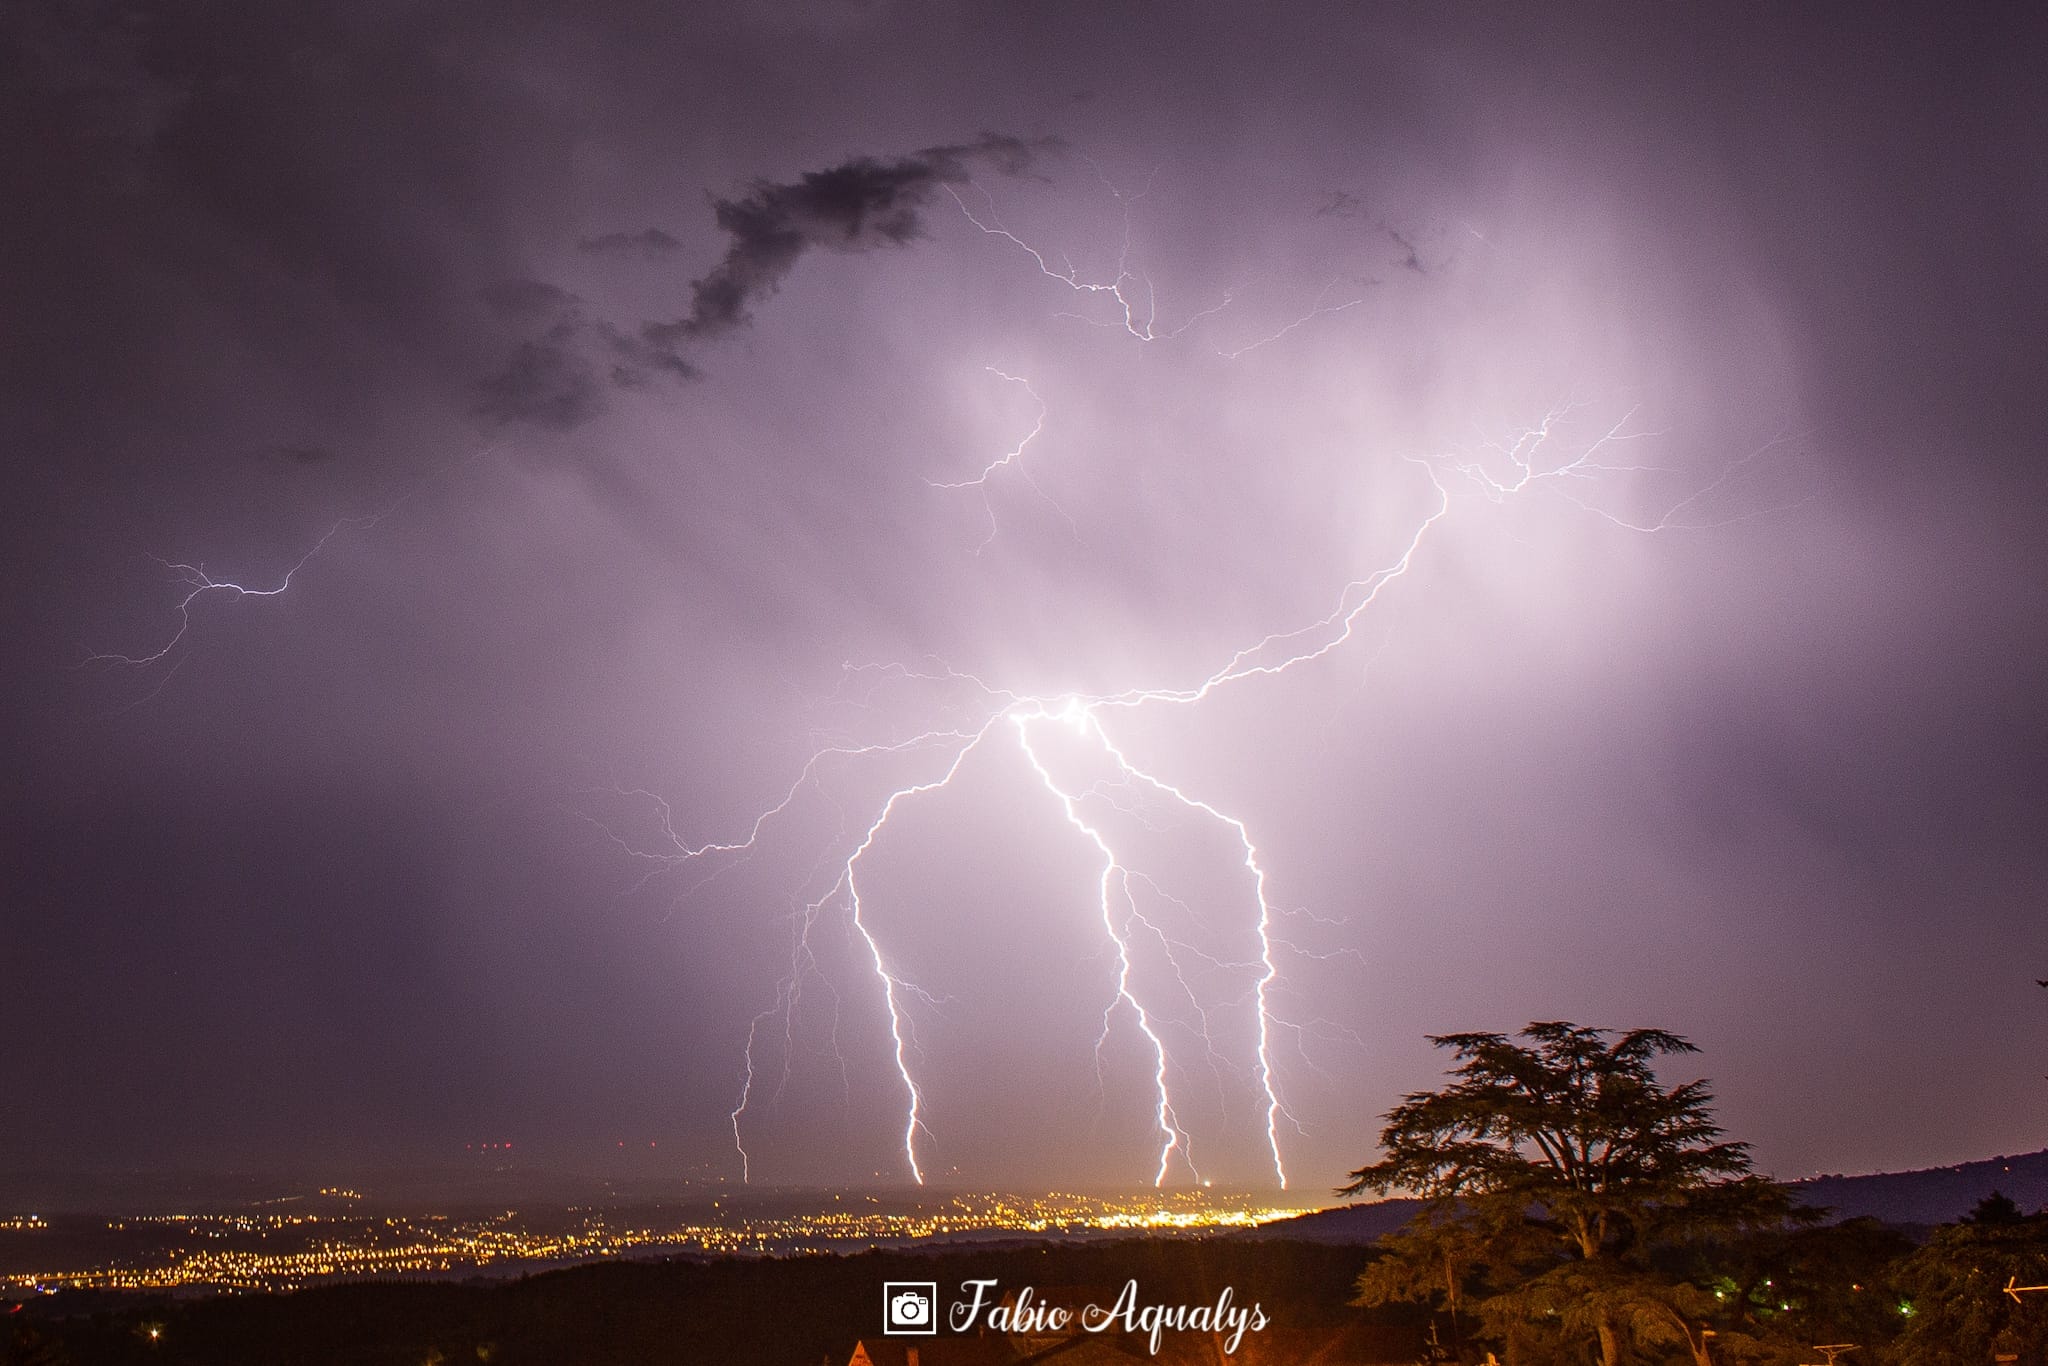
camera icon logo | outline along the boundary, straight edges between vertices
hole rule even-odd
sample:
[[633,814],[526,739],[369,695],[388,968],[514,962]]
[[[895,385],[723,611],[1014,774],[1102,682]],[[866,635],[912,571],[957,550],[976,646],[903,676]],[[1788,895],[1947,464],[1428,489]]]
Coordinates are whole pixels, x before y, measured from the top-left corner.
[[935,1335],[937,1331],[937,1288],[935,1282],[884,1282],[884,1335]]

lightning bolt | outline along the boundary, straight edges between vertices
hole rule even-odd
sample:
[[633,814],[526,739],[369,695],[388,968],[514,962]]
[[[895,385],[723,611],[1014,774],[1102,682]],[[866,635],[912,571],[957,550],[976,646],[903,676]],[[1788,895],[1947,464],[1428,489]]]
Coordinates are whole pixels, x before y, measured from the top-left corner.
[[[1271,1057],[1271,1027],[1270,992],[1280,972],[1273,956],[1273,908],[1267,894],[1267,878],[1256,847],[1244,822],[1134,766],[1103,729],[1099,717],[1089,710],[1082,715],[1085,726],[1122,771],[1189,807],[1198,810],[1232,830],[1243,852],[1243,864],[1250,876],[1257,910],[1256,927],[1261,971],[1255,987],[1257,1030],[1257,1080],[1265,1100],[1265,1131],[1276,1177],[1284,1190],[1288,1183],[1277,1130],[1283,1115],[1295,1122],[1285,1110],[1275,1085]],[[1164,1183],[1164,1165],[1155,1184]]]
[[[1127,937],[1129,922],[1138,915],[1130,887],[1130,875],[1103,834],[1082,816],[1075,796],[1060,786],[1030,741],[1029,727],[1033,721],[1054,720],[1082,733],[1093,729],[1093,718],[1078,699],[1069,698],[1056,715],[1041,708],[1012,708],[1006,715],[1013,724],[1021,750],[1034,771],[1061,806],[1068,823],[1097,848],[1104,861],[1099,887],[1099,902],[1104,930],[1114,947],[1118,970],[1115,996],[1104,1013],[1103,1030],[1097,1041],[1098,1078],[1102,1051],[1107,1042],[1114,1012],[1119,1005],[1127,1006],[1136,1019],[1137,1028],[1151,1046],[1156,1065],[1153,1076],[1157,1101],[1155,1119],[1163,1140],[1154,1185],[1163,1185],[1171,1168],[1174,1153],[1179,1149],[1196,1179],[1201,1179],[1187,1151],[1188,1138],[1175,1113],[1169,1093],[1167,1047],[1153,1023],[1152,1016],[1133,989],[1131,948]],[[1128,910],[1120,926],[1114,906],[1119,897]]]
[[998,529],[995,507],[991,497],[991,481],[1005,470],[1016,470],[1032,492],[1054,509],[1066,523],[1070,534],[1078,538],[1078,530],[1066,510],[1039,485],[1024,462],[1025,451],[1043,434],[1048,414],[1047,405],[1028,379],[988,366],[985,370],[1010,384],[1021,387],[1037,407],[1036,416],[1031,429],[1005,452],[988,461],[980,471],[971,478],[949,481],[926,479],[927,486],[940,491],[976,490],[980,494],[988,524],[987,534],[976,550],[977,556],[995,541]]
[[869,953],[875,975],[881,983],[888,1014],[895,1066],[907,1094],[903,1143],[906,1161],[913,1179],[922,1186],[924,1177],[916,1155],[916,1137],[922,1126],[923,1095],[906,1058],[911,1034],[900,999],[907,994],[923,994],[887,967],[882,948],[866,922],[857,881],[858,863],[869,851],[900,803],[949,784],[991,728],[987,726],[959,749],[941,777],[926,783],[894,790],[844,866],[842,878],[834,891],[843,887],[850,912],[851,923]]
[[[869,920],[859,883],[859,867],[905,804],[946,789],[971,759],[1005,730],[1071,830],[1101,858],[1095,905],[1114,966],[1097,1045],[1097,1068],[1120,1015],[1131,1019],[1152,1061],[1153,1120],[1159,1141],[1154,1183],[1163,1185],[1179,1164],[1200,1180],[1173,1095],[1176,1064],[1164,1026],[1164,1007],[1138,978],[1134,933],[1157,937],[1185,997],[1194,1004],[1213,1072],[1221,1052],[1213,1019],[1180,964],[1173,941],[1138,909],[1133,880],[1165,892],[1121,855],[1105,821],[1089,814],[1089,792],[1061,781],[1033,734],[1051,726],[1092,747],[1122,782],[1212,823],[1239,854],[1247,885],[1245,912],[1256,947],[1248,995],[1253,1026],[1249,1069],[1274,1180],[1288,1185],[1282,1136],[1300,1127],[1284,1098],[1276,1061],[1276,1035],[1290,1030],[1297,1045],[1317,1024],[1283,1019],[1276,1006],[1284,952],[1303,952],[1279,936],[1266,865],[1246,821],[1135,761],[1112,736],[1107,717],[1147,706],[1195,707],[1224,687],[1309,666],[1347,645],[1385,590],[1407,574],[1432,532],[1452,510],[1454,488],[1495,503],[1547,493],[1617,526],[1642,533],[1705,525],[1692,514],[1769,445],[1734,463],[1650,521],[1632,519],[1594,501],[1601,480],[1657,470],[1622,453],[1655,433],[1636,429],[1633,410],[1575,449],[1563,434],[1586,404],[1570,399],[1504,440],[1481,439],[1472,453],[1408,458],[1427,480],[1429,503],[1392,561],[1341,586],[1328,613],[1246,643],[1205,674],[1178,684],[1146,684],[1096,695],[1041,695],[995,686],[934,661],[927,671],[887,664],[848,672],[966,690],[959,722],[870,745],[833,744],[816,750],[791,786],[736,839],[690,844],[673,834],[656,863],[751,853],[768,825],[807,791],[820,791],[822,761],[935,750],[941,767],[937,775],[888,790],[843,855],[828,891],[797,909],[790,976],[770,1009],[789,1021],[796,993],[817,962],[803,945],[829,904],[842,905],[872,974],[888,1025],[892,1060],[905,1097],[902,1167],[922,1184],[926,1096],[918,1080],[910,1002],[928,1002],[897,971]],[[1179,339],[1234,305],[1235,288],[1169,324],[1150,276],[1135,263],[1136,211],[1152,184],[1127,194],[1089,163],[1115,202],[1122,225],[1108,272],[1087,275],[1064,253],[1035,243],[1006,224],[989,189],[977,182],[943,186],[966,221],[981,234],[1021,253],[1041,275],[1095,306],[1094,312],[1062,314],[1151,345]],[[924,481],[935,490],[976,493],[988,521],[978,554],[997,537],[994,481],[1014,473],[1073,524],[1032,473],[1025,458],[1047,431],[1048,406],[1024,377],[988,366],[989,373],[1025,391],[1036,410],[1023,436],[968,476]],[[1364,302],[1366,294],[1331,281],[1300,316],[1219,355],[1233,359]],[[744,1079],[732,1118],[744,1176],[751,1170],[742,1123],[755,1094],[758,1017],[747,1031]],[[784,1028],[784,1080],[792,1038]]]
[[[150,556],[183,591],[173,607],[174,626],[161,644],[140,654],[91,650],[77,663],[80,668],[104,663],[144,668],[166,659],[186,640],[194,623],[194,610],[204,598],[267,600],[285,596],[302,573],[340,536],[373,529],[425,489],[431,480],[443,479],[500,451],[502,442],[490,442],[446,462],[434,474],[410,485],[374,511],[336,519],[275,582],[262,586],[238,580],[217,578],[198,562],[173,562],[158,556]],[[182,656],[172,670],[182,665]]]
[[[890,1062],[902,1096],[901,1168],[917,1185],[925,1183],[929,1103],[916,1021],[944,1003],[910,978],[874,921],[863,873],[904,809],[951,789],[968,765],[1010,743],[1066,826],[1100,860],[1093,901],[1111,964],[1095,1051],[1099,1081],[1112,1034],[1128,1020],[1149,1059],[1154,1186],[1163,1186],[1179,1172],[1203,1181],[1176,1091],[1188,1069],[1177,1054],[1175,1029],[1194,1032],[1220,1088],[1230,1067],[1247,1079],[1273,1180],[1287,1188],[1286,1137],[1301,1131],[1277,1065],[1278,1040],[1291,1032],[1298,1052],[1311,1025],[1281,1014],[1284,954],[1304,952],[1282,937],[1266,859],[1245,818],[1133,757],[1110,723],[1146,707],[1196,708],[1222,689],[1310,667],[1351,643],[1369,612],[1409,570],[1462,494],[1493,503],[1548,494],[1618,527],[1643,534],[1720,524],[1699,519],[1708,499],[1779,443],[1752,451],[1648,520],[1631,517],[1600,504],[1595,491],[1612,476],[1660,472],[1625,452],[1656,433],[1637,429],[1632,410],[1581,444],[1568,435],[1586,404],[1570,399],[1525,429],[1453,454],[1406,457],[1426,487],[1426,504],[1389,561],[1336,587],[1327,612],[1250,640],[1194,676],[1092,693],[1015,691],[938,662],[847,666],[841,683],[866,682],[860,706],[889,683],[913,683],[943,690],[934,724],[873,740],[831,736],[816,743],[793,777],[730,836],[694,839],[680,830],[669,802],[648,789],[614,785],[613,795],[651,808],[659,838],[650,847],[591,821],[645,871],[638,884],[688,870],[680,897],[691,896],[753,854],[806,797],[831,797],[830,782],[887,763],[918,768],[911,780],[868,784],[882,790],[827,843],[791,898],[789,971],[744,1032],[743,1073],[729,1118],[743,1182],[752,1178],[748,1123],[764,1093],[779,1095],[789,1081],[797,1018],[807,982],[827,984],[811,939],[829,916],[840,916],[885,1021]],[[1171,905],[1188,909],[1120,849],[1114,818],[1142,819],[1149,802],[1211,827],[1242,869],[1240,934],[1250,956],[1210,954],[1173,936],[1139,904],[1139,886]],[[1166,327],[1152,282],[1132,264],[1134,196],[1114,189],[1124,224],[1113,273],[1096,279],[1005,227],[986,191],[970,183],[983,202],[978,208],[949,183],[944,187],[974,228],[1025,253],[1045,277],[1109,306],[1107,322],[1143,344],[1171,341],[1231,306],[1234,292]],[[161,562],[182,588],[169,638],[145,653],[89,656],[139,667],[163,660],[186,639],[201,599],[279,597],[338,534],[375,525],[381,514],[338,521],[276,582],[258,585],[216,577],[197,564]],[[978,493],[996,534],[992,482],[1014,472],[1051,503],[1025,462],[1048,425],[1048,407],[1028,379],[991,367],[988,373],[1025,391],[1037,408],[1029,432],[969,477],[925,482],[938,491]],[[1051,733],[1113,777],[1092,785],[1067,779],[1044,742]],[[1318,318],[1356,306],[1364,296],[1333,301],[1328,286],[1306,314],[1226,357],[1275,342]],[[1184,965],[1189,957],[1239,983],[1239,995],[1209,1005]],[[770,1088],[759,1067],[763,1037],[782,1024],[781,1073]],[[1163,998],[1140,965],[1153,939],[1169,970],[1170,989]],[[1199,1027],[1177,1020],[1171,1000],[1191,1002]],[[1243,1039],[1225,1029],[1234,1010],[1249,1020]],[[835,1054],[840,996],[832,986]]]
[[1138,341],[1151,342],[1178,337],[1203,319],[1228,308],[1236,292],[1228,289],[1217,303],[1192,313],[1174,328],[1160,328],[1157,293],[1147,275],[1133,269],[1130,263],[1133,241],[1133,205],[1151,191],[1151,179],[1137,194],[1127,194],[1112,184],[1090,163],[1096,175],[1120,205],[1122,232],[1114,273],[1108,279],[1086,279],[1063,253],[1055,265],[1052,255],[1027,242],[1001,223],[992,195],[976,181],[972,186],[985,205],[978,214],[951,184],[945,187],[965,218],[985,235],[1006,241],[1030,256],[1044,276],[1061,283],[1077,293],[1106,300],[1114,306],[1115,321],[1068,315],[1097,326],[1118,326]]
[[[656,859],[676,865],[752,851],[772,821],[820,783],[825,762],[935,751],[930,775],[889,789],[836,864],[828,890],[803,905],[801,938],[829,905],[840,904],[861,947],[887,1022],[891,1057],[904,1100],[901,1153],[904,1172],[922,1185],[928,1096],[919,1076],[912,1008],[933,1005],[932,997],[903,977],[871,922],[860,868],[905,805],[947,790],[970,762],[1004,736],[1017,750],[1066,825],[1100,860],[1093,903],[1112,962],[1097,1045],[1097,1063],[1120,1017],[1130,1020],[1150,1061],[1151,1115],[1158,1146],[1151,1181],[1162,1187],[1180,1171],[1200,1182],[1192,1137],[1173,1098],[1181,1066],[1165,1026],[1166,1008],[1139,978],[1136,935],[1149,934],[1161,943],[1181,992],[1195,1004],[1212,1067],[1224,1048],[1166,933],[1140,910],[1135,885],[1165,891],[1123,855],[1104,820],[1089,813],[1090,800],[1108,801],[1112,814],[1137,815],[1111,798],[1112,788],[1139,791],[1210,823],[1237,853],[1245,880],[1245,923],[1256,952],[1249,962],[1231,963],[1204,955],[1215,968],[1249,970],[1250,1038],[1243,1044],[1273,1180],[1287,1187],[1286,1137],[1301,1128],[1286,1101],[1276,1055],[1281,1033],[1306,1034],[1314,1025],[1285,1019],[1277,1006],[1285,953],[1301,951],[1280,936],[1268,869],[1249,824],[1211,800],[1138,762],[1113,735],[1110,718],[1142,707],[1195,707],[1225,687],[1305,668],[1346,646],[1390,586],[1404,578],[1463,490],[1493,504],[1554,490],[1571,506],[1640,533],[1707,525],[1688,515],[1770,446],[1744,456],[1653,519],[1638,520],[1604,509],[1587,495],[1601,476],[1656,470],[1616,453],[1657,433],[1636,429],[1631,411],[1578,445],[1566,440],[1566,427],[1586,405],[1568,400],[1523,430],[1460,454],[1408,457],[1428,488],[1427,504],[1390,561],[1340,587],[1329,612],[1245,643],[1209,671],[1185,682],[1136,686],[1102,693],[1041,695],[1010,690],[936,663],[924,669],[893,665],[848,668],[877,682],[914,680],[963,692],[972,721],[866,745],[834,744],[816,750],[793,783],[738,838],[692,844],[679,839]],[[1061,779],[1040,738],[1052,730],[1094,752],[1115,780],[1090,787]],[[740,1102],[732,1114],[743,1179],[751,1172],[742,1123],[756,1089],[755,1040],[765,1019],[788,1012],[794,981],[785,981],[773,1006],[749,1026]],[[949,486],[975,489],[1029,445],[1028,437],[976,477]],[[793,966],[796,976],[815,968],[815,960]]]
[[157,663],[177,649],[191,629],[195,604],[212,594],[232,598],[263,599],[279,597],[286,593],[302,570],[344,531],[369,529],[382,519],[384,513],[360,517],[344,518],[334,523],[273,585],[260,586],[214,577],[201,564],[174,562],[151,556],[185,592],[173,607],[175,626],[167,638],[153,650],[138,654],[97,651],[87,654],[79,666],[106,663],[142,667]]
[[[1232,307],[1241,289],[1227,287],[1213,304],[1191,311],[1174,326],[1162,326],[1157,291],[1149,275],[1132,264],[1135,205],[1149,194],[1157,168],[1141,190],[1131,194],[1116,187],[1091,160],[1090,168],[1119,206],[1122,227],[1114,271],[1104,277],[1086,277],[1066,254],[1035,246],[1003,224],[991,192],[977,181],[969,186],[982,206],[977,210],[950,184],[944,188],[968,222],[986,236],[1010,243],[1033,261],[1041,275],[1088,299],[1110,303],[1107,318],[1075,313],[1061,314],[1092,326],[1118,328],[1136,340],[1149,343],[1176,339]],[[1277,341],[1318,318],[1343,312],[1364,303],[1367,296],[1358,285],[1367,282],[1352,282],[1350,297],[1332,301],[1330,296],[1345,291],[1344,281],[1326,281],[1306,312],[1274,330],[1228,350],[1216,349],[1215,354],[1233,360]]]

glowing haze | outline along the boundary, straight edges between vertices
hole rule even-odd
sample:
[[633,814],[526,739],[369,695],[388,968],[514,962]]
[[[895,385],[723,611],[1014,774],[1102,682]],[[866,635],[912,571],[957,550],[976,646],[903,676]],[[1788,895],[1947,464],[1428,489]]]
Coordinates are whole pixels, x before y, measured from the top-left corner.
[[21,456],[9,510],[5,1089],[38,1100],[0,1131],[0,1171],[445,1164],[507,1141],[537,1165],[792,1182],[1325,1187],[1368,1154],[1374,1116],[1436,1073],[1422,1034],[1555,1018],[1677,1029],[1702,1044],[1727,1123],[1780,1175],[1940,1163],[2039,1146],[2048,934],[2042,928],[2041,316],[2040,35],[1691,12],[1533,16],[1340,7],[1003,8],[759,4],[710,20],[637,5],[135,16],[33,3],[10,16],[6,171],[38,207],[9,225],[4,438]]

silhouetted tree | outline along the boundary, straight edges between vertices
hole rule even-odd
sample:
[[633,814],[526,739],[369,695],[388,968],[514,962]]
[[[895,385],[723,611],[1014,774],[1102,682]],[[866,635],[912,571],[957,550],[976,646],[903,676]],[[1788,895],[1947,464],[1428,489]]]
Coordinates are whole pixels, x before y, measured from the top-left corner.
[[1995,1190],[1978,1201],[1969,1214],[1964,1216],[1962,1222],[1973,1224],[2015,1224],[2021,1222],[2024,1216],[2017,1203],[2000,1191]]
[[1458,1056],[1449,1087],[1408,1096],[1385,1116],[1381,1160],[1352,1172],[1341,1195],[1407,1190],[1430,1201],[1410,1227],[1386,1241],[1390,1255],[1360,1277],[1358,1304],[1404,1298],[1463,1305],[1508,1349],[1510,1362],[1545,1355],[1552,1343],[1596,1341],[1603,1366],[1618,1366],[1630,1345],[1679,1347],[1707,1366],[1706,1318],[1715,1308],[1711,1294],[1658,1268],[1652,1254],[1747,1228],[1782,1225],[1792,1212],[1784,1188],[1752,1174],[1746,1144],[1722,1140],[1704,1080],[1666,1088],[1653,1073],[1657,1057],[1697,1051],[1684,1038],[1662,1030],[1609,1031],[1560,1022],[1537,1022],[1520,1031],[1519,1042],[1492,1032],[1431,1037]]

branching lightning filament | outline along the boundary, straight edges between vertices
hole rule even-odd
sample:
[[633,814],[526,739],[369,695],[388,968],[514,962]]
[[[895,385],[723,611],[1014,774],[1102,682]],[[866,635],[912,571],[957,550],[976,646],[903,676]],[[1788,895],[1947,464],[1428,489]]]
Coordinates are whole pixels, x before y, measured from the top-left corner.
[[[1193,707],[1225,687],[1306,667],[1348,644],[1383,593],[1407,574],[1432,534],[1464,496],[1493,503],[1555,489],[1570,504],[1637,531],[1678,527],[1727,473],[1649,522],[1620,518],[1587,501],[1586,484],[1600,475],[1639,467],[1612,462],[1610,452],[1637,437],[1627,415],[1584,444],[1564,450],[1563,428],[1575,405],[1564,404],[1529,429],[1471,455],[1411,459],[1427,492],[1421,515],[1388,563],[1340,587],[1329,613],[1253,640],[1198,677],[1095,694],[1034,695],[1012,691],[946,667],[868,666],[848,672],[951,688],[969,720],[865,745],[839,743],[818,748],[780,798],[733,840],[689,842],[675,833],[663,807],[665,848],[635,851],[658,871],[748,852],[804,791],[817,788],[827,763],[856,765],[888,755],[926,763],[926,777],[888,789],[837,856],[825,893],[800,905],[790,975],[747,1031],[744,1076],[731,1122],[744,1176],[753,1169],[745,1147],[746,1120],[759,1091],[755,1042],[766,1019],[788,1016],[802,977],[816,969],[806,939],[826,911],[837,905],[847,918],[886,1020],[892,1060],[902,1096],[901,1170],[920,1185],[927,1179],[928,1092],[920,1073],[914,1013],[935,1006],[932,996],[905,978],[870,919],[862,865],[907,805],[942,794],[968,766],[999,743],[1011,743],[1068,829],[1099,861],[1093,900],[1112,968],[1104,984],[1097,1064],[1114,1030],[1134,1030],[1149,1064],[1150,1111],[1156,1142],[1152,1183],[1203,1179],[1177,1096],[1190,1071],[1166,1022],[1170,1001],[1135,970],[1140,944],[1157,941],[1174,982],[1173,998],[1193,1002],[1200,1023],[1190,1027],[1212,1072],[1234,1069],[1249,1080],[1272,1181],[1287,1187],[1286,1143],[1300,1128],[1287,1103],[1278,1060],[1280,1036],[1342,1035],[1334,1026],[1286,1018],[1278,1000],[1289,955],[1312,956],[1282,936],[1268,870],[1249,825],[1211,800],[1137,761],[1113,735],[1112,718],[1146,706]],[[1141,795],[1213,828],[1242,866],[1240,931],[1254,954],[1230,963],[1176,941],[1140,908],[1140,894],[1172,900],[1158,874],[1133,865],[1104,816],[1136,814],[1114,791]],[[1184,967],[1195,956],[1242,981],[1250,1028],[1242,1039],[1220,1037],[1211,1015],[1229,1002],[1206,999]],[[1110,777],[1092,786],[1066,778],[1045,747],[1054,737],[1097,762]],[[977,487],[1005,461],[955,487]]]

